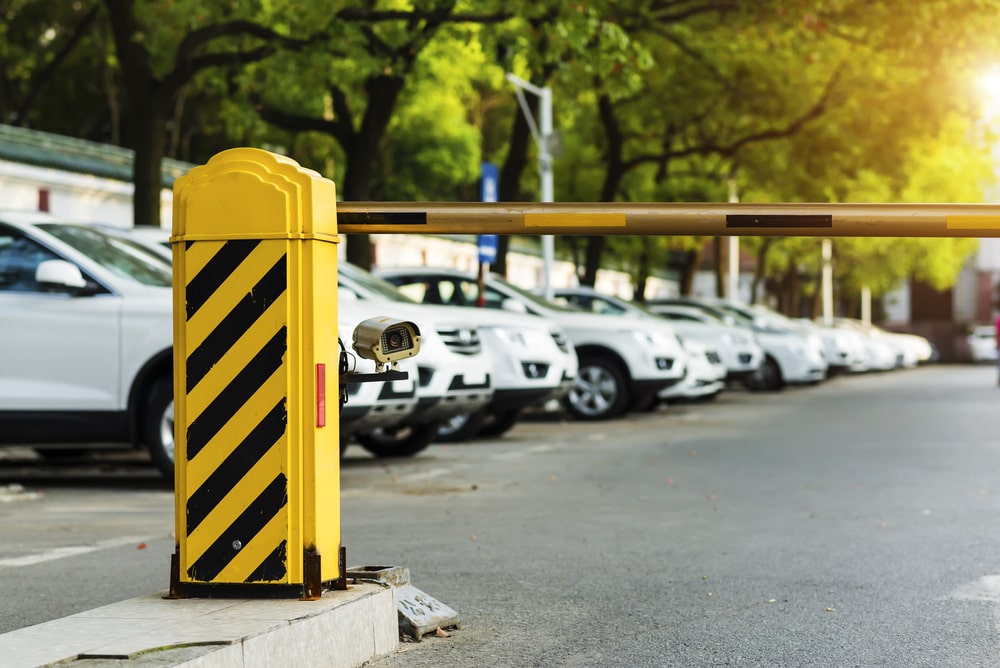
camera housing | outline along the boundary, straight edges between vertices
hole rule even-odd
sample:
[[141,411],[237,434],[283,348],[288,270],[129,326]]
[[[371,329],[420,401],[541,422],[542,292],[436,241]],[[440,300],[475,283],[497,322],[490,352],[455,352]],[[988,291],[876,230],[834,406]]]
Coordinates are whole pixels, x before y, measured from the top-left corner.
[[414,356],[420,351],[420,333],[416,323],[384,316],[378,316],[363,321],[354,329],[352,346],[356,353],[363,358],[375,361],[378,370],[382,370],[386,364],[395,366],[399,360]]

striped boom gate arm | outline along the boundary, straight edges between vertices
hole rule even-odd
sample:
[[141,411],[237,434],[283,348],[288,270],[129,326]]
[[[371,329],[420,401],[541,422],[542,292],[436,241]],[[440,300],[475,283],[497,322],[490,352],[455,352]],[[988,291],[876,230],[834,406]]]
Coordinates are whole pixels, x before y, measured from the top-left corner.
[[1000,204],[779,204],[723,203],[467,203],[340,202],[338,206],[338,228],[341,234],[362,233],[567,235],[644,235],[878,237],[1000,237]]
[[346,582],[340,538],[339,421],[326,419],[326,397],[338,397],[336,197],[334,183],[288,159],[258,149],[242,148],[222,152],[176,181],[172,240],[174,279],[175,514],[177,545],[171,569],[170,597],[209,596],[318,598],[324,588],[342,588]]

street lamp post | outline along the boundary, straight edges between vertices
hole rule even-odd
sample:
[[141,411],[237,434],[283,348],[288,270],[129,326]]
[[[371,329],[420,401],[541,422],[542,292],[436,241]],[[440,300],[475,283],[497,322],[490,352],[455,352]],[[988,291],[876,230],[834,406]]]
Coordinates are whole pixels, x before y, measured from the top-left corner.
[[[551,143],[553,132],[552,94],[550,88],[536,86],[509,72],[506,77],[515,87],[516,95],[538,149],[538,161],[542,202],[554,202],[554,195]],[[550,277],[554,260],[554,238],[550,235],[541,236],[543,256],[543,293],[546,299],[553,299],[553,288]],[[539,98],[539,122],[537,126],[524,94],[525,89]]]
[[833,324],[833,254],[832,239],[828,238],[823,238],[821,250],[822,254],[822,320],[824,325],[829,326]]
[[[728,236],[728,264],[726,298],[734,302],[740,302],[739,290],[740,268],[740,245],[738,236]],[[727,200],[731,203],[739,203],[739,195],[736,180],[731,178],[728,181],[729,196]]]

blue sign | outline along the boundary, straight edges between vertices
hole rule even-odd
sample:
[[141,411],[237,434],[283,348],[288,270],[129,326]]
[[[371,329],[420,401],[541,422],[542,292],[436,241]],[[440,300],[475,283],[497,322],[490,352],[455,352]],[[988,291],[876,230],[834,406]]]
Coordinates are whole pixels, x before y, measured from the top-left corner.
[[483,162],[481,165],[481,202],[498,202],[498,195],[499,169],[495,163]]
[[[481,166],[481,202],[498,202],[499,169],[495,163],[483,162]],[[487,234],[478,236],[478,242],[479,262],[491,264],[495,262],[497,254],[498,242],[497,235]]]
[[482,234],[478,236],[478,244],[479,262],[491,264],[495,262],[497,254],[498,242],[498,235],[492,234]]

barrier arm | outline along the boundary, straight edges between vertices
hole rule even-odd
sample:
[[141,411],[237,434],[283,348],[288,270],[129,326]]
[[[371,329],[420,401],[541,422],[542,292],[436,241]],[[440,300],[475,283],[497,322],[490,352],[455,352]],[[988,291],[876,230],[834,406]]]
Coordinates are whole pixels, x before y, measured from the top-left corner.
[[362,233],[454,234],[585,235],[652,235],[870,237],[1000,237],[1000,204],[894,204],[790,203],[772,204],[726,203],[462,203],[340,202],[337,206],[338,229],[341,234]]

